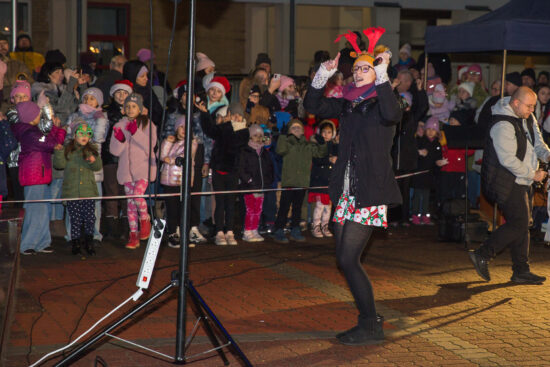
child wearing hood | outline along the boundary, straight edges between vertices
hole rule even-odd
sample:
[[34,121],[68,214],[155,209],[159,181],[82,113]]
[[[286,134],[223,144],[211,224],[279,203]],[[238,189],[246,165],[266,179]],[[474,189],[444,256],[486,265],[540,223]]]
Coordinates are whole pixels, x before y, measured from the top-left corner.
[[[143,113],[143,99],[140,94],[132,93],[125,100],[124,107],[126,116],[113,127],[113,133],[114,139],[111,139],[110,146],[111,153],[119,158],[117,172],[117,179],[120,185],[124,185],[126,195],[143,195],[150,181],[154,181],[156,174],[156,159],[154,151],[157,139],[157,132],[156,127]],[[146,202],[144,198],[129,198],[127,204],[127,212],[130,231],[129,240],[125,248],[136,249],[140,246],[140,240],[148,239],[151,229],[151,224]]]
[[145,63],[144,63],[139,60],[130,60],[124,64],[123,71],[123,79],[129,80],[133,85],[133,92],[139,94],[143,97],[143,105],[146,109],[145,114],[149,116],[149,111],[152,111],[152,121],[156,126],[160,126],[163,112],[163,108],[155,93],[152,94],[152,107],[150,104],[151,96],[150,91],[149,70]]
[[[69,116],[67,127],[67,137],[72,140],[75,135],[75,128],[78,127],[81,119],[85,121],[87,126],[93,133],[90,143],[95,145],[97,151],[101,154],[101,149],[106,137],[108,124],[107,119],[102,109],[103,101],[103,94],[100,89],[93,87],[87,89],[82,93],[81,102],[78,107],[78,111]],[[101,208],[101,200],[95,201],[95,220],[94,239],[101,242],[103,236],[100,232]],[[94,175],[97,187],[98,195],[103,195],[102,184],[104,178],[102,166],[99,170],[94,171]],[[71,230],[69,221],[66,221],[67,227],[67,237],[70,237]]]
[[[253,124],[249,128],[250,139],[247,146],[243,147],[240,153],[239,160],[239,172],[240,188],[246,190],[262,190],[267,188],[271,188],[274,172],[273,165],[269,153],[265,147],[264,130],[259,124]],[[265,240],[258,232],[258,228],[262,212],[262,207],[264,199],[264,193],[259,192],[257,193],[248,193],[244,195],[244,200],[246,207],[245,228],[243,240],[249,242],[260,242]]]
[[[49,184],[52,179],[52,155],[55,147],[63,143],[66,131],[58,127],[59,123],[56,119],[49,134],[44,134],[38,127],[41,115],[39,107],[35,103],[29,101],[18,103],[16,107],[19,118],[19,122],[11,126],[14,135],[21,145],[21,152],[18,160],[19,168],[19,182],[24,188],[25,200],[50,199],[50,191]],[[50,203],[24,203],[25,212],[20,245],[20,252],[25,255],[31,255],[38,252],[47,253],[52,253],[50,227],[49,228]]]
[[[160,181],[164,188],[164,193],[179,193],[180,191],[183,174],[182,166],[176,164],[176,158],[184,158],[185,154],[185,143],[186,125],[185,116],[180,116],[176,121],[174,126],[176,134],[167,136],[162,142],[160,152],[160,159],[162,166],[160,176]],[[169,197],[165,199],[167,223],[166,227],[168,235],[168,246],[174,248],[180,248],[179,221],[181,212],[180,197]],[[194,174],[195,157],[198,145],[197,139],[193,138],[191,145],[191,160],[192,164],[190,185],[192,188],[195,177]],[[189,245],[194,248],[194,243]]]
[[[102,169],[102,163],[97,144],[93,144],[93,130],[83,118],[76,118],[72,124],[73,138],[68,141],[64,148],[59,146],[55,149],[53,162],[55,169],[64,170],[63,186],[61,198],[81,198],[98,196],[99,192],[94,173]],[[67,207],[71,224],[70,233],[72,244],[72,252],[75,255],[79,254],[82,242],[88,254],[92,255],[96,254],[93,241],[94,231],[94,225],[96,218],[94,211],[95,204],[93,200],[67,201]],[[84,226],[84,234],[80,233]]]
[[449,119],[451,112],[455,107],[455,103],[450,101],[446,97],[446,93],[445,88],[443,84],[439,84],[435,86],[433,94],[429,98],[429,108],[428,115],[435,117],[440,121],[447,123]]

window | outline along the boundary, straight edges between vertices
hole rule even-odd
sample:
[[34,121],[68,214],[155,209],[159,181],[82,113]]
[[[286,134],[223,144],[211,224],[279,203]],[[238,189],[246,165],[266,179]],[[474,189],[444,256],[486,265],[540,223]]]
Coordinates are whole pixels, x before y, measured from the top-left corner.
[[122,54],[128,57],[129,45],[129,5],[125,4],[97,3],[89,2],[87,10],[87,49],[98,55],[98,60],[97,67],[100,69],[108,69],[111,58],[118,54]]
[[[29,34],[31,33],[30,16],[30,6],[28,2],[23,2],[19,0],[17,6],[17,33],[22,32]],[[5,35],[11,38],[12,30],[12,20],[11,16],[12,14],[11,1],[4,1],[0,0],[0,32]]]

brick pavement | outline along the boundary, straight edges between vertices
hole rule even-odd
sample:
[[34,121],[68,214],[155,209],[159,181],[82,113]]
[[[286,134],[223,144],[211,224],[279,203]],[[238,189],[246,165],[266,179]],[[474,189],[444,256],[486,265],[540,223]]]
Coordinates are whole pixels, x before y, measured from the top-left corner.
[[[515,286],[508,283],[511,273],[509,255],[504,253],[491,264],[492,282],[484,282],[476,275],[461,245],[436,242],[434,226],[376,232],[363,262],[374,286],[378,310],[386,317],[385,330],[387,340],[360,347],[340,346],[333,337],[334,333],[354,325],[356,314],[343,278],[336,268],[332,241],[309,238],[306,244],[277,245],[269,243],[221,247],[206,245],[190,249],[190,273],[196,287],[255,366],[550,366],[550,314],[546,306],[549,298],[547,286]],[[32,334],[31,362],[66,343],[135,291],[135,282],[144,250],[126,251],[121,244],[104,243],[96,257],[89,259],[74,259],[65,243],[54,243],[56,255],[39,255],[22,258],[16,312],[11,327],[6,366],[25,366]],[[139,316],[114,334],[140,343],[173,356],[177,304],[174,292],[153,304],[154,311]],[[112,339],[104,341],[73,366],[92,366],[96,356],[100,356],[111,366],[169,366],[169,362],[129,348]],[[169,281],[171,271],[177,268],[178,250],[162,248],[151,285],[151,293],[161,288]],[[533,272],[550,274],[550,249],[533,247],[531,259]],[[200,329],[187,355],[207,349],[210,344]],[[216,355],[200,358],[192,365],[203,366],[222,366],[221,360]],[[230,365],[239,365],[237,358],[229,353]],[[190,316],[187,329],[192,328]]]

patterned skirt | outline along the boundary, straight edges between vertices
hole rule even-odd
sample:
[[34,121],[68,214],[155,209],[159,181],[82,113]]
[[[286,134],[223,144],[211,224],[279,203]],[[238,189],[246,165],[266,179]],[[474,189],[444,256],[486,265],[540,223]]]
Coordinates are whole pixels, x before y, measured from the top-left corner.
[[356,208],[355,198],[354,196],[350,196],[348,192],[344,191],[338,201],[333,219],[333,221],[342,224],[347,220],[359,223],[365,225],[387,228],[388,227],[387,214],[387,205],[374,206],[363,208]]

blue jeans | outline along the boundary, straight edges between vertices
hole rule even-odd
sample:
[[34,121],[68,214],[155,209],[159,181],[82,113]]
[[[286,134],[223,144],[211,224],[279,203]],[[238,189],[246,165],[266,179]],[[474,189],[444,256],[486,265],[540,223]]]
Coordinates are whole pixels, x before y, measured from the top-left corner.
[[[50,225],[51,203],[24,203],[25,215],[23,224],[20,248],[21,254],[26,250],[31,249],[39,251],[51,245]],[[45,184],[41,185],[24,186],[24,194],[25,200],[50,199],[51,197],[49,185]]]
[[262,213],[262,220],[263,224],[274,224],[276,218],[277,210],[277,199],[275,191],[264,192],[264,197]]
[[[61,198],[61,190],[63,182],[63,177],[58,179],[53,179],[49,185],[51,198],[56,199]],[[51,203],[51,214],[50,221],[59,220],[63,220],[64,208],[63,204],[60,202],[55,203]]]

